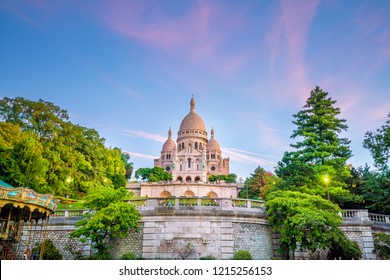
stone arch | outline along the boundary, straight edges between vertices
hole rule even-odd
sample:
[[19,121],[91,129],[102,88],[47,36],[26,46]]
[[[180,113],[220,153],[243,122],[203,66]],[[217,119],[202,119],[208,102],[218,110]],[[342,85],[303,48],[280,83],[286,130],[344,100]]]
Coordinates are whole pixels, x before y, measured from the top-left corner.
[[186,190],[188,191],[184,192],[184,196],[189,197],[194,197],[195,195],[196,194],[192,191],[190,190]]
[[199,182],[201,180],[199,176],[196,176],[195,178],[195,182]]
[[160,197],[168,198],[172,196],[170,192],[165,190],[160,194]]
[[214,198],[218,198],[218,195],[213,191],[209,191],[211,192],[207,193],[207,197]]
[[189,176],[186,177],[186,182],[191,182],[192,178]]
[[180,176],[178,176],[176,180],[177,181],[183,181],[183,178]]

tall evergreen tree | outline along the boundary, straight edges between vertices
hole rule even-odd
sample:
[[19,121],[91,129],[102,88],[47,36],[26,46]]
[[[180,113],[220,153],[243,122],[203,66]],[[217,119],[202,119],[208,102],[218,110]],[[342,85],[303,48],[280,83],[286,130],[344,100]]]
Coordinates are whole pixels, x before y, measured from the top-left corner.
[[[295,144],[291,144],[293,151],[285,153],[282,159],[277,165],[276,174],[283,180],[280,185],[281,189],[295,190],[315,195],[326,197],[328,192],[333,202],[342,203],[346,201],[356,199],[349,191],[345,189],[347,186],[346,182],[350,176],[350,171],[346,163],[352,154],[349,148],[350,141],[346,138],[342,138],[338,135],[348,128],[344,119],[337,118],[340,113],[340,109],[335,106],[336,101],[328,97],[328,93],[324,91],[317,86],[311,93],[302,110],[295,114],[293,123],[297,126],[291,137],[298,140]],[[324,181],[324,177],[329,178],[328,182]]]
[[390,156],[390,112],[387,117],[386,123],[374,132],[370,131],[366,132],[364,141],[363,146],[369,150],[374,158],[375,166],[381,169],[385,169],[388,168],[388,164]]

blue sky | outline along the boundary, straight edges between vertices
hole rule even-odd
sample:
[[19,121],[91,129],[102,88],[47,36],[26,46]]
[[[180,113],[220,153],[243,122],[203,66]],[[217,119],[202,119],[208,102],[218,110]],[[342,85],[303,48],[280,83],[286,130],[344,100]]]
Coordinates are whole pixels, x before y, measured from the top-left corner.
[[153,167],[153,158],[158,157],[170,126],[175,137],[181,121],[189,111],[189,102],[193,94],[197,102],[197,112],[203,119],[209,134],[212,127],[224,153],[231,158],[231,171],[242,177],[248,176],[259,164],[271,172],[293,140],[289,138],[294,128],[292,116],[302,108],[312,89],[318,85],[337,101],[336,106],[341,107],[341,117],[346,119],[349,130],[341,135],[350,139],[353,156],[348,162],[356,166],[372,163],[371,155],[362,146],[365,132],[383,126],[390,108],[390,1],[337,1],[333,0],[293,1],[60,1],[29,0],[23,1],[1,0],[0,8],[0,97],[23,97],[34,100],[42,99],[52,102],[68,111],[72,122],[96,129],[106,140],[107,146],[117,146],[130,153],[135,168]]

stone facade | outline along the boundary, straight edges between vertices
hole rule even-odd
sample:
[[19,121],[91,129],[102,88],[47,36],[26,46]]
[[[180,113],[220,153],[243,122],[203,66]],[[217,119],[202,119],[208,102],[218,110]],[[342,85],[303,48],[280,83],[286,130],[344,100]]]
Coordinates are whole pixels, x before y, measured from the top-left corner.
[[114,259],[119,259],[121,258],[123,254],[131,252],[135,254],[138,258],[142,258],[142,251],[143,247],[142,243],[143,223],[140,223],[140,229],[138,232],[134,230],[129,231],[129,236],[122,239],[115,239],[110,241],[110,249],[109,251],[111,255],[112,255]]
[[177,143],[173,140],[171,127],[168,132],[168,138],[165,142],[162,148],[160,158],[154,160],[154,166],[164,168],[164,170],[172,174],[173,181],[200,182],[207,182],[209,175],[216,175],[229,174],[229,158],[223,158],[220,146],[218,142],[215,138],[215,133],[213,128],[211,131],[211,138],[209,139],[203,120],[195,111],[195,101],[192,97],[190,104],[190,112],[182,121],[178,132]]
[[234,248],[234,252],[241,250],[245,250],[249,251],[254,259],[270,259],[270,256],[273,256],[272,235],[272,231],[269,227],[265,227],[257,224],[233,223]]
[[[273,233],[267,221],[264,208],[253,202],[234,207],[235,202],[246,200],[221,199],[213,206],[204,206],[200,203],[195,206],[182,206],[176,203],[172,206],[159,206],[158,199],[150,199],[149,203],[142,204],[138,208],[142,215],[141,232],[131,232],[128,238],[110,241],[110,252],[117,260],[125,253],[132,252],[145,259],[182,259],[186,252],[190,253],[185,259],[197,259],[211,255],[217,259],[231,259],[237,250],[249,250],[254,259],[265,259],[278,258],[278,235]],[[343,223],[340,228],[345,232],[348,238],[357,242],[363,252],[363,259],[375,259],[373,252],[373,233],[382,232],[390,235],[390,216],[370,214],[365,210],[348,210],[343,213]],[[72,212],[78,215],[63,215],[62,211],[58,211],[55,216],[50,218],[45,237],[51,239],[66,259],[74,259],[76,250],[87,256],[91,253],[91,243],[81,244],[77,239],[69,239],[68,234],[74,229],[74,225],[81,217],[82,212]],[[38,237],[42,224],[32,225],[25,224],[23,236],[24,243],[34,244]],[[306,252],[295,252],[295,259],[308,259],[319,258]],[[380,217],[380,221],[372,220]],[[186,249],[190,243],[189,250]]]

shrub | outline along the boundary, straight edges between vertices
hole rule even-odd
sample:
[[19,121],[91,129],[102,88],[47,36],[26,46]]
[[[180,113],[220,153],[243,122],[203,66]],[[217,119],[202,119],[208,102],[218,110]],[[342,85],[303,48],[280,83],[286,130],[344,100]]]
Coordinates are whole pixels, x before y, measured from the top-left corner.
[[[63,258],[62,254],[60,252],[56,246],[54,244],[52,240],[48,239],[45,239],[43,245],[43,260],[62,260]],[[40,250],[42,249],[42,245],[41,243],[37,243],[35,247],[32,250],[32,254],[34,255],[38,255],[39,258]]]
[[362,257],[362,252],[360,248],[356,242],[354,241],[349,240],[342,231],[338,231],[335,235],[331,242],[331,246],[330,247],[326,258],[331,260],[338,259],[349,260],[356,259],[354,260],[363,258]]
[[121,258],[121,260],[137,260],[138,258],[135,253],[131,252],[130,252],[123,254]]
[[250,252],[246,250],[240,250],[236,252],[233,257],[234,260],[252,260],[252,257]]
[[374,251],[372,252],[376,253],[377,259],[387,260],[390,259],[390,235],[388,235],[384,233],[377,233],[375,234],[374,235]]
[[213,260],[217,259],[213,256],[211,255],[207,255],[209,256],[201,257],[200,260]]

